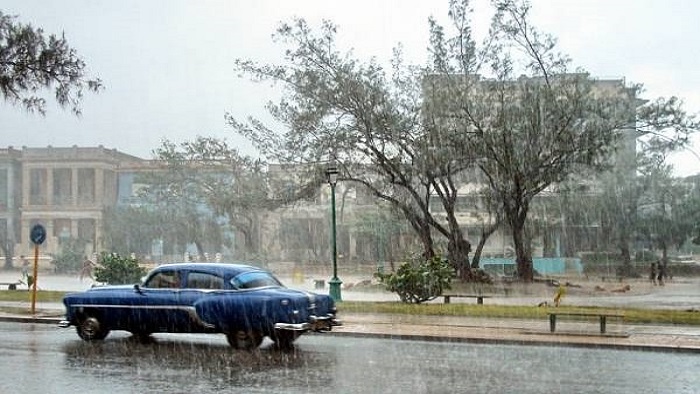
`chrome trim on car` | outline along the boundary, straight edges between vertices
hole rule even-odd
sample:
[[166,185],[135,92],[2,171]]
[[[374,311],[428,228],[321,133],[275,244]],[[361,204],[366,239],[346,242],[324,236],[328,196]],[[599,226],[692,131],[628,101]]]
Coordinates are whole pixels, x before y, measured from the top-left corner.
[[67,320],[62,320],[58,323],[58,327],[61,328],[67,328],[71,325],[69,321]]
[[216,328],[213,324],[206,322],[200,318],[196,311],[195,307],[182,305],[127,305],[105,304],[75,304],[70,307],[77,308],[99,308],[124,309],[139,309],[162,310],[181,310],[186,312],[194,322],[201,325],[206,328]]
[[309,323],[275,323],[274,325],[274,329],[277,330],[300,331],[307,331],[311,329],[312,325]]
[[311,315],[308,322],[300,323],[275,323],[274,328],[277,330],[306,331],[331,331],[332,327],[342,325],[341,321],[337,319],[331,314],[324,316],[319,316]]

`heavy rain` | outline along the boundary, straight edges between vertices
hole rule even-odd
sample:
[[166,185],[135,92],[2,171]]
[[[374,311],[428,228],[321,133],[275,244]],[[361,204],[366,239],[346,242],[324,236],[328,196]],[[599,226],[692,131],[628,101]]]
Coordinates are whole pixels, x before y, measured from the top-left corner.
[[694,67],[698,43],[691,39],[696,5],[660,2],[643,11],[630,2],[524,0],[342,3],[314,1],[294,5],[268,0],[235,6],[224,1],[120,2],[70,0],[64,4],[12,0],[0,7],[0,85],[3,147],[0,152],[0,344],[7,359],[1,365],[1,392],[319,392],[610,392],[696,392],[700,328],[700,164],[697,143],[699,96]]

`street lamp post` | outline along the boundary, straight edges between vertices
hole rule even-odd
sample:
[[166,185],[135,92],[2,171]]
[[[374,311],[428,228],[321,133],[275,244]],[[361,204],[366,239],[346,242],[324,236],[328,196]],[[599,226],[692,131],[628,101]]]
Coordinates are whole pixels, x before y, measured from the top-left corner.
[[335,195],[335,187],[337,182],[338,172],[337,168],[333,167],[329,167],[326,171],[327,179],[331,189],[331,208],[332,254],[333,277],[329,280],[329,294],[334,301],[342,301],[341,292],[341,287],[342,281],[338,278],[337,271],[337,253],[336,230],[336,218]]

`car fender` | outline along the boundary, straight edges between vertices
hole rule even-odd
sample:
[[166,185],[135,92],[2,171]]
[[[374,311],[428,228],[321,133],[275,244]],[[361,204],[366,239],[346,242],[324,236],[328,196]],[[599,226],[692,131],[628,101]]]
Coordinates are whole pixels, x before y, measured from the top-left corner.
[[270,323],[268,313],[268,308],[269,298],[256,296],[242,295],[234,291],[223,291],[210,294],[196,302],[193,305],[197,314],[201,320],[218,328],[222,331],[242,330],[261,330],[266,331],[267,328],[272,326],[275,322]]

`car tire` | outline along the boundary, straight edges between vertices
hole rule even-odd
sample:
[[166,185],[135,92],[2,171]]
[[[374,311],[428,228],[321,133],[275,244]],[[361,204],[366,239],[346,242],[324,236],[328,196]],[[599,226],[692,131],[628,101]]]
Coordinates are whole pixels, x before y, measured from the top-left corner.
[[90,315],[86,315],[81,319],[76,327],[77,332],[80,338],[86,341],[90,341],[101,340],[105,338],[109,333],[109,329],[103,326],[102,322],[95,316]]
[[247,350],[253,350],[258,348],[261,344],[263,340],[263,335],[256,331],[246,331],[240,330],[230,333],[226,334],[227,340],[230,346],[236,349]]
[[297,331],[285,330],[277,330],[272,338],[278,348],[282,350],[289,350],[293,348],[295,340],[300,336],[301,336],[301,332]]

